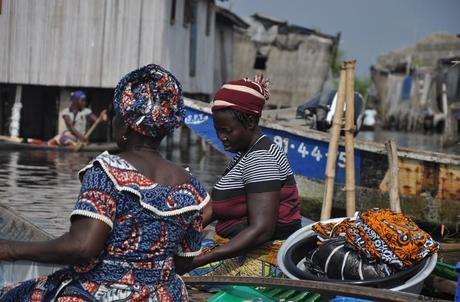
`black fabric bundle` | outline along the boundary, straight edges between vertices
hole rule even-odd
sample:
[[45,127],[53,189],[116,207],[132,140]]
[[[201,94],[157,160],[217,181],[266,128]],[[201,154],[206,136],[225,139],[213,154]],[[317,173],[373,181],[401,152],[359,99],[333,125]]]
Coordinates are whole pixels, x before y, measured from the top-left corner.
[[327,277],[332,279],[347,280],[368,280],[382,278],[389,276],[396,271],[385,263],[372,262],[359,254],[351,245],[346,242],[344,237],[340,236],[339,237],[331,238],[325,241],[316,249],[310,251],[305,259],[305,269],[315,274],[320,277]]

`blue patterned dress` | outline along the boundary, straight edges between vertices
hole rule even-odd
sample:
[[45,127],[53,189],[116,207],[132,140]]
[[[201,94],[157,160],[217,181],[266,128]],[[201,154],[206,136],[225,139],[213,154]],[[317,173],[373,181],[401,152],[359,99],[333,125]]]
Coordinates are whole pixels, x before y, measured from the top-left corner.
[[104,152],[78,173],[82,182],[80,195],[71,216],[78,215],[94,218],[105,223],[112,229],[104,248],[98,256],[86,265],[69,267],[50,275],[31,280],[0,290],[0,301],[85,301],[187,301],[187,292],[183,281],[176,273],[173,259],[174,255],[190,257],[200,253],[202,222],[201,208],[210,200],[206,190],[195,177],[191,175],[191,183],[177,186],[171,186],[156,183],[141,174],[128,162],[117,156]]

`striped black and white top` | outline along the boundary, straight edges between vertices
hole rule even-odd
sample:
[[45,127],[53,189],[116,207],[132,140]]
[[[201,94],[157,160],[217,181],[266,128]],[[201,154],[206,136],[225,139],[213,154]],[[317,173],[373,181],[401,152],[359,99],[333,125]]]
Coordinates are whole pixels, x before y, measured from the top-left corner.
[[247,204],[246,195],[249,193],[256,193],[280,191],[280,203],[278,219],[278,224],[288,224],[298,220],[300,221],[300,210],[298,192],[294,176],[286,155],[279,147],[268,138],[264,136],[245,154],[237,153],[228,166],[223,175],[214,187],[212,192],[213,206],[214,213],[219,220],[215,230],[218,232],[237,224],[247,222]]

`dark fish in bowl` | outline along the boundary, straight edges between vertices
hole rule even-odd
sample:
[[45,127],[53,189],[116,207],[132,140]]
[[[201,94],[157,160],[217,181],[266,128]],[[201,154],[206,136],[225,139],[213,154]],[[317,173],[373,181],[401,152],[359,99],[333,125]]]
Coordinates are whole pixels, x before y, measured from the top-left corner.
[[340,283],[390,289],[396,286],[403,284],[423,269],[428,258],[425,258],[414,266],[401,270],[394,270],[384,265],[378,264],[366,263],[359,258],[350,256],[347,249],[338,252],[340,246],[345,245],[340,241],[331,241],[331,245],[324,245],[323,249],[320,254],[314,255],[314,251],[318,254],[317,243],[317,236],[313,235],[300,240],[287,249],[284,262],[285,267],[291,274],[297,278],[305,280],[311,280]]

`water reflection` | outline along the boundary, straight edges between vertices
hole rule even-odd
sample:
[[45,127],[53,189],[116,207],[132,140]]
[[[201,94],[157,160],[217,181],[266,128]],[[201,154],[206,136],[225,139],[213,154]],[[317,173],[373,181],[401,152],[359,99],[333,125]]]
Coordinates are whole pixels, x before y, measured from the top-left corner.
[[[34,150],[30,151],[8,151],[0,150],[0,202],[9,207],[27,219],[31,221],[40,228],[54,236],[58,236],[67,231],[70,224],[69,217],[80,189],[80,184],[76,173],[99,153],[82,153],[47,151]],[[185,167],[189,167],[191,172],[199,177],[209,190],[222,172],[224,167],[223,163],[228,159],[216,151],[210,150],[204,154],[196,143],[182,152],[178,147],[174,148],[170,154],[172,160],[179,163]],[[166,155],[166,150],[162,146],[162,152]]]
[[[10,151],[0,150],[0,203],[4,204],[52,235],[57,237],[69,229],[69,217],[80,189],[80,184],[77,178],[77,172],[99,153],[80,153],[32,150],[28,151]],[[192,173],[199,177],[209,190],[222,172],[228,159],[220,153],[211,148],[204,153],[196,139],[192,137],[192,145],[187,148],[179,148],[178,136],[174,138],[174,147],[170,152],[166,152],[166,144],[162,144],[162,153],[169,158],[185,167],[189,167]],[[410,133],[382,131],[360,132],[357,138],[384,142],[389,139],[395,139],[399,146],[420,149],[460,154],[460,145],[442,149],[439,144],[439,135],[428,136],[417,133]]]
[[357,139],[372,141],[383,143],[391,139],[395,140],[398,146],[402,147],[406,147],[419,150],[433,151],[454,154],[460,155],[460,144],[456,144],[448,147],[442,147],[440,143],[441,138],[439,134],[425,135],[421,133],[415,132],[400,132],[390,131],[379,129],[374,130],[376,131],[362,131],[358,134]]

